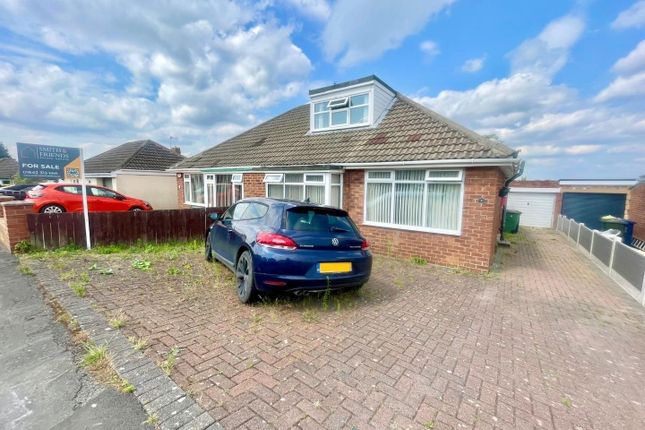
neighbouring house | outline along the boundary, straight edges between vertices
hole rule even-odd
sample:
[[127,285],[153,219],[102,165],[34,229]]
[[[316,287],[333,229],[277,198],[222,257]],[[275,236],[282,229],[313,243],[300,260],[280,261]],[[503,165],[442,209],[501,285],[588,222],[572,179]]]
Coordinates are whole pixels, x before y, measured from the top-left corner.
[[183,206],[226,206],[243,197],[265,196],[298,200],[309,198],[312,202],[339,207],[348,211],[375,252],[402,257],[418,257],[437,264],[462,267],[478,271],[488,271],[493,259],[500,222],[500,190],[519,168],[517,152],[500,143],[481,136],[439,115],[397,92],[376,76],[362,78],[309,91],[309,101],[214,147],[181,162],[171,170],[177,173],[178,202]]
[[165,170],[184,159],[177,148],[170,149],[152,140],[138,140],[125,143],[86,160],[85,165],[85,172],[88,183],[107,187],[123,194],[148,201],[154,209],[177,209],[176,186],[175,174]]
[[13,158],[9,157],[0,158],[0,185],[6,185],[10,184],[13,178],[17,175],[18,171],[18,164]]
[[633,179],[562,179],[544,181],[520,180],[512,182],[508,202],[508,208],[521,211],[521,225],[535,227],[552,227],[555,223],[558,214],[562,214],[581,222],[593,229],[601,229],[601,216],[612,215],[620,217],[628,217],[630,204],[630,188],[638,182]]

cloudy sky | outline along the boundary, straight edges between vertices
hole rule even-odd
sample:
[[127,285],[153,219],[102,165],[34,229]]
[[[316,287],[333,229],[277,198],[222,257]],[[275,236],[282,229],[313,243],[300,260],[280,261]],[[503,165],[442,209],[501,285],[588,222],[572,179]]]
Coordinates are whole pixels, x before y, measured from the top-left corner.
[[401,1],[343,0],[267,0],[252,2],[219,0],[188,2],[180,0],[132,1],[107,0],[79,1],[0,0],[0,138],[13,152],[15,141],[82,146],[90,156],[131,139],[152,138],[164,144],[179,145],[185,154],[194,154],[307,100],[307,89],[375,73],[396,89],[435,110],[483,134],[494,134],[520,151],[527,162],[527,178],[629,178],[645,174],[645,0],[547,0],[536,2],[501,0],[412,0]]

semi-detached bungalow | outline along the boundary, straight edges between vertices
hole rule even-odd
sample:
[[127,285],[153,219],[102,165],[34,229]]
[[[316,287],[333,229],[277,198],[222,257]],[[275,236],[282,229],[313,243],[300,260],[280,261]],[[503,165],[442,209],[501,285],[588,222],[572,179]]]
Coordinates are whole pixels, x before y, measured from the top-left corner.
[[312,90],[309,103],[288,111],[214,147],[178,163],[171,170],[176,172],[179,203],[182,207],[203,206],[227,206],[242,198],[264,196],[314,202],[343,208],[348,211],[375,252],[401,257],[418,257],[433,263],[482,271],[488,270],[493,260],[501,214],[500,191],[517,172],[520,162],[515,151],[502,144],[479,135],[420,105],[394,90],[375,75]]

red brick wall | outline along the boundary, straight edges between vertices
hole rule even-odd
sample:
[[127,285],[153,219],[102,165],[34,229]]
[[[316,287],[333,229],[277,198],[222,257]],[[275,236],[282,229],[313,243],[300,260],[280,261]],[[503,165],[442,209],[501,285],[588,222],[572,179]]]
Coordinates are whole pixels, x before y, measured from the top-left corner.
[[560,188],[559,181],[555,180],[516,180],[511,183],[510,187],[538,188]]
[[178,208],[180,209],[184,209],[192,207],[184,202],[184,181],[183,174],[178,174],[176,178],[177,182],[177,194]]
[[265,184],[263,183],[264,173],[245,173],[243,176],[244,197],[265,197]]
[[632,188],[629,193],[629,207],[627,217],[629,219],[636,222],[634,229],[634,236],[641,240],[645,240],[645,182],[641,182]]
[[20,201],[8,201],[0,204],[0,246],[8,250],[13,251],[15,245],[19,242],[30,238],[28,228],[26,215],[33,212],[33,204]]
[[[456,236],[377,227],[363,225],[364,179],[364,171],[358,170],[346,171],[344,178],[344,207],[350,214],[370,243],[375,253],[387,254],[402,258],[417,256],[436,264],[461,267],[476,271],[488,271],[493,261],[501,211],[498,191],[503,186],[504,176],[499,168],[470,168],[465,171],[465,181],[464,204],[461,236]],[[484,199],[485,203],[479,203],[480,196]]]

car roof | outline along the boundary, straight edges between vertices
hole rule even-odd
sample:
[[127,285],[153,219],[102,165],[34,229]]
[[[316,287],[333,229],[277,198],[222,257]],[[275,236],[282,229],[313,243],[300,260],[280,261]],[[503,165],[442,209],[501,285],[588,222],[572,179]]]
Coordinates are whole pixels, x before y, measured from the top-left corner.
[[346,213],[345,210],[325,205],[314,203],[294,200],[288,199],[282,199],[262,197],[252,197],[248,198],[245,198],[235,203],[244,202],[257,202],[262,203],[273,206],[276,205],[281,205],[288,209],[296,207],[311,208],[319,208],[341,212]]

